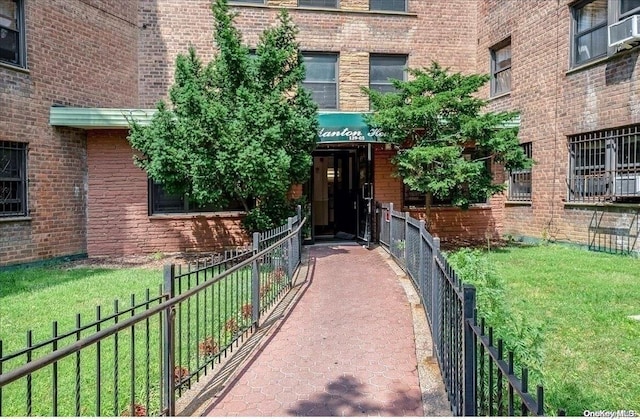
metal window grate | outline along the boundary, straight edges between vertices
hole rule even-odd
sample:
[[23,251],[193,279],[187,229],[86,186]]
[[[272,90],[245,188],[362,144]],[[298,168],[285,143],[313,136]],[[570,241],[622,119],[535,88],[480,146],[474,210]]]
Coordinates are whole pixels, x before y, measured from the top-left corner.
[[640,125],[605,130],[570,136],[568,140],[569,156],[569,171],[567,180],[569,201],[590,202],[615,201],[637,201],[640,197]]
[[[508,193],[508,199],[511,201],[531,201],[532,183],[532,173],[531,169],[524,169],[526,170],[513,171],[510,173]],[[526,156],[531,159],[532,157],[532,142],[520,144]]]
[[0,141],[0,217],[27,216],[27,190],[26,159],[27,147],[26,143]]

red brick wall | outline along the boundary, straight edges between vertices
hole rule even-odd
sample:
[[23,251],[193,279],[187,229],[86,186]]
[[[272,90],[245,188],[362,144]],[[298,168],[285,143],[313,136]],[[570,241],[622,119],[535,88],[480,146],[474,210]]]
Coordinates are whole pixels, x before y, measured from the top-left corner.
[[[499,206],[483,205],[464,210],[453,207],[432,207],[430,232],[435,236],[440,237],[443,242],[464,240],[469,241],[483,240],[487,235],[492,238],[499,238],[502,225],[501,218],[502,212]],[[419,219],[425,219],[425,210],[404,208],[402,198],[402,181],[393,175],[394,169],[391,160],[395,154],[395,150],[385,150],[381,145],[375,149],[374,160],[374,195],[376,201],[385,203],[392,202],[396,211],[409,211],[412,217]]]
[[53,105],[117,107],[137,107],[137,48],[136,6],[134,2],[122,2],[118,0],[71,0],[60,2],[45,0],[27,0],[26,5],[27,57],[28,72],[0,65],[0,141],[28,142],[29,146],[28,163],[28,201],[31,218],[19,220],[0,219],[0,266],[86,252],[86,135],[82,130],[54,128],[49,125],[49,108]]
[[126,139],[126,131],[89,131],[87,140],[88,180],[88,208],[87,248],[90,256],[135,254],[144,253],[190,251],[211,251],[244,245],[249,241],[241,229],[241,218],[239,214],[233,215],[220,213],[215,215],[148,215],[148,186],[146,173],[133,164],[133,152]]
[[[614,56],[605,61],[573,70],[570,66],[570,41],[571,14],[568,0],[555,1],[537,0],[480,0],[478,11],[478,43],[477,58],[478,72],[489,72],[490,59],[489,48],[511,35],[512,57],[512,90],[510,94],[491,101],[490,108],[496,110],[512,109],[521,111],[521,126],[519,136],[521,142],[532,142],[532,152],[535,165],[532,171],[533,185],[531,206],[507,205],[504,209],[504,232],[515,235],[586,243],[588,238],[588,226],[596,208],[591,207],[581,208],[572,207],[565,202],[567,192],[566,181],[568,162],[567,135],[638,123],[640,119],[638,89],[639,77],[638,50]],[[502,202],[495,201],[497,208],[503,207]],[[625,215],[614,216],[622,222]],[[488,86],[483,93],[489,95]]]

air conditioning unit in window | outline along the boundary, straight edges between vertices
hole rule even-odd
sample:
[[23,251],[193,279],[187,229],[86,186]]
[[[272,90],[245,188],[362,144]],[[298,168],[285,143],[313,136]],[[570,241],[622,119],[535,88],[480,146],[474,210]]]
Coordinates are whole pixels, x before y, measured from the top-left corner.
[[619,49],[626,49],[630,48],[635,44],[640,41],[640,27],[639,23],[640,19],[640,15],[633,15],[607,27],[608,29],[608,41],[609,47],[616,47]]
[[614,182],[614,190],[616,196],[633,196],[637,195],[640,196],[640,175],[630,174],[628,175],[616,176]]

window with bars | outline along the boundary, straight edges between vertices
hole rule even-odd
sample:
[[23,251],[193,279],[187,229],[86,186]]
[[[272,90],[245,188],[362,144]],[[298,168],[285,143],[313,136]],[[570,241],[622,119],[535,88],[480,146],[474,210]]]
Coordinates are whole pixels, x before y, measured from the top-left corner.
[[394,11],[407,12],[407,0],[370,0],[370,10],[389,11]]
[[[510,172],[508,190],[508,200],[513,201],[525,201],[523,202],[531,201],[532,183],[532,172],[530,168],[522,170]],[[530,159],[532,158],[532,142],[520,144],[526,156]]]
[[24,0],[0,0],[0,62],[22,67],[26,67],[26,49],[24,43],[25,38],[24,19]]
[[318,105],[320,109],[338,109],[338,53],[308,53],[304,52],[303,56],[306,72],[306,77],[303,86],[310,91],[313,99]]
[[619,201],[632,201],[637,202],[640,198],[640,125],[611,129],[570,136],[568,140],[570,169],[567,181],[568,187],[568,200],[582,202]]
[[491,82],[490,84],[491,96],[495,96],[507,93],[511,91],[511,39],[509,38],[492,48],[491,49]]
[[338,6],[338,0],[298,0],[298,6],[314,7],[329,8],[337,8]]
[[396,90],[390,79],[406,80],[407,55],[370,54],[370,69],[369,88],[383,93],[394,92]]
[[27,205],[27,164],[26,160],[27,152],[27,143],[0,141],[0,217],[14,217],[25,216],[28,214]]
[[226,207],[218,207],[211,205],[199,206],[193,202],[189,201],[186,196],[171,194],[164,190],[161,184],[149,180],[149,212],[151,215],[158,214],[178,214],[211,212],[226,211],[245,211],[244,207],[239,200],[231,201]]

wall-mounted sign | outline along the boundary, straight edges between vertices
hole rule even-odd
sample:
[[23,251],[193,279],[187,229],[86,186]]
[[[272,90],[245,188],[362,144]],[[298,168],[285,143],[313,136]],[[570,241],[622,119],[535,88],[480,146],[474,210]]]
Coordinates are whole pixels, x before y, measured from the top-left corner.
[[318,143],[340,143],[363,142],[383,142],[383,134],[380,129],[369,127],[364,120],[362,113],[342,113],[338,112],[334,113],[319,114],[319,120]]

